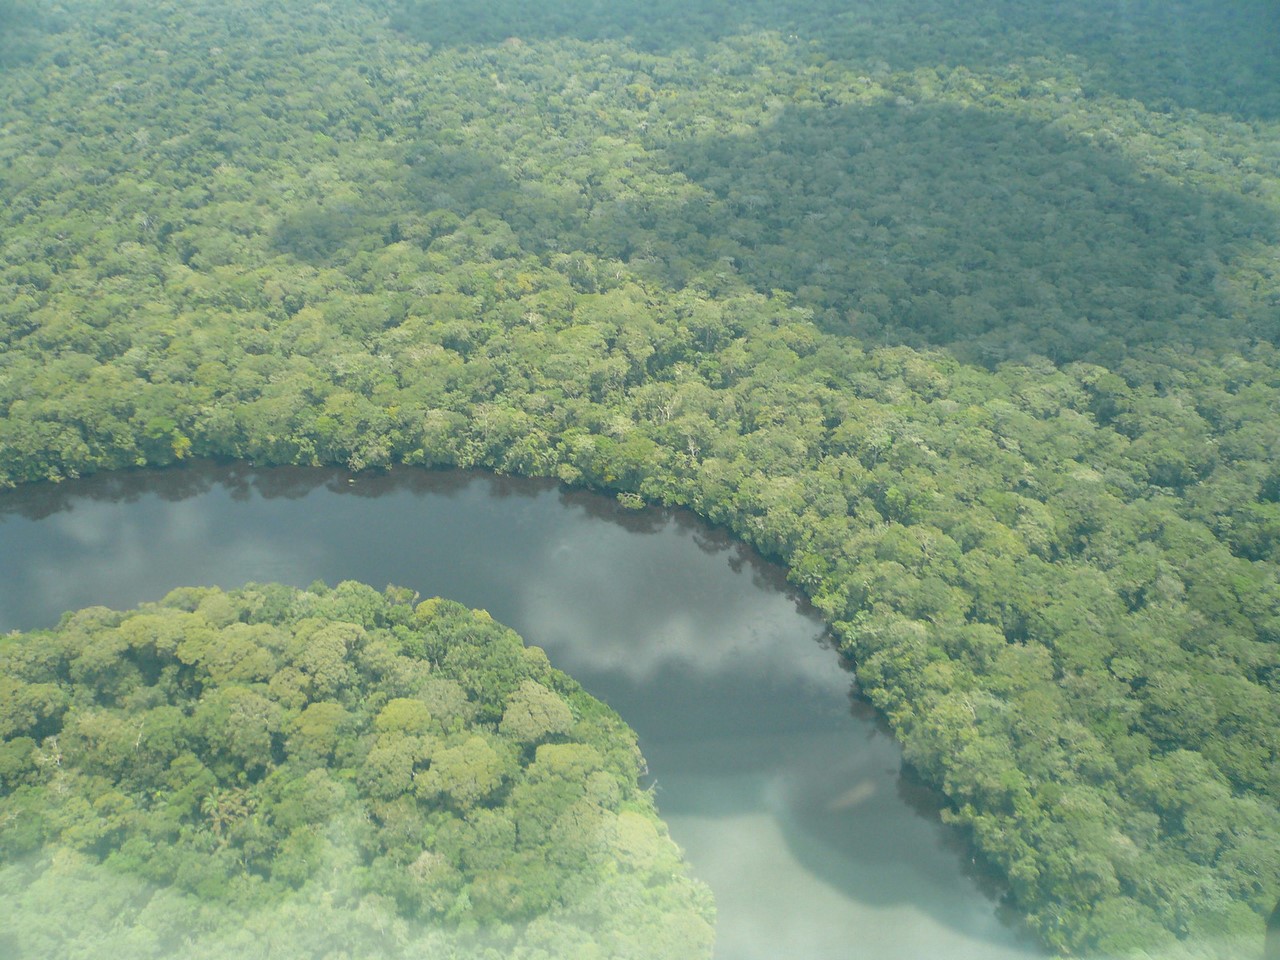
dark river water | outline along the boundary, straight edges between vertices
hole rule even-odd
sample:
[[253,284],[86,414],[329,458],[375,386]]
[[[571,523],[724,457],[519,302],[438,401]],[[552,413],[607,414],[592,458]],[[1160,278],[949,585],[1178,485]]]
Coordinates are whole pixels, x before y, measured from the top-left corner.
[[900,749],[852,691],[852,678],[825,642],[823,623],[790,593],[780,571],[683,512],[624,512],[608,499],[539,483],[465,474],[412,471],[355,479],[336,471],[202,465],[180,470],[106,476],[0,493],[0,631],[53,625],[62,611],[94,604],[129,608],[182,585],[361,580],[379,588],[394,583],[489,610],[617,710],[638,731],[663,815],[698,875],[711,885],[719,907],[717,960],[935,960],[1008,960],[1045,955],[1003,923],[957,836],[940,823],[928,795],[902,770]]

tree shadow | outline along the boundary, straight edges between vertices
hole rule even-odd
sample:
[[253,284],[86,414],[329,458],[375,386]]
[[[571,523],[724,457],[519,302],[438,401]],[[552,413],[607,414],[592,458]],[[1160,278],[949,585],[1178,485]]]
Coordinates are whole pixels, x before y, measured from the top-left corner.
[[[287,216],[275,230],[276,248],[314,263],[339,263],[366,249],[409,238],[426,247],[480,209],[501,217],[524,252],[541,257],[580,251],[623,262],[650,281],[675,290],[694,282],[714,294],[743,281],[758,292],[786,291],[828,331],[873,343],[946,348],[965,361],[989,366],[1040,354],[1060,363],[1089,359],[1112,366],[1138,345],[1208,348],[1280,336],[1280,301],[1265,288],[1247,291],[1231,277],[1240,262],[1280,239],[1280,216],[1252,196],[1180,182],[1138,166],[1105,131],[1075,132],[1009,112],[939,103],[882,102],[867,106],[791,106],[744,134],[663,143],[658,132],[645,135],[656,177],[688,179],[703,195],[675,189],[662,198],[583,182],[566,191],[547,180],[516,179],[502,156],[422,139],[403,146],[403,177],[383,187],[401,200],[382,209],[314,205]],[[523,4],[518,8],[551,34],[562,6]],[[943,1],[903,0],[900,10],[949,8]],[[749,17],[751,5],[721,24],[723,31]],[[884,28],[886,56],[900,32]],[[572,2],[606,16],[586,0]]]
[[1060,364],[1084,359],[1113,366],[1140,345],[1206,348],[1280,338],[1280,301],[1258,280],[1251,291],[1234,277],[1243,262],[1280,240],[1280,215],[1249,195],[1185,183],[1142,168],[1103,132],[1070,133],[1051,123],[999,111],[939,103],[882,102],[866,106],[791,106],[743,134],[668,142],[649,147],[650,179],[686,180],[701,190],[673,189],[661,197],[585,183],[570,195],[540,183],[515,181],[499,158],[462,147],[415,145],[406,150],[403,197],[426,218],[415,228],[424,247],[479,209],[500,215],[525,253],[541,257],[580,251],[624,263],[649,282],[674,290],[695,283],[713,295],[746,285],[760,292],[787,291],[827,332],[874,343],[950,349],[960,360],[988,366],[1041,354]]
[[[407,150],[403,195],[425,218],[419,230],[424,247],[477,210],[498,211],[524,252],[541,257],[580,251],[624,263],[649,282],[671,290],[696,284],[713,296],[746,285],[759,292],[785,291],[828,332],[873,343],[948,349],[963,361],[988,366],[1041,354],[1060,364],[1084,359],[1113,366],[1139,346],[1207,348],[1280,337],[1279,302],[1264,286],[1248,290],[1232,276],[1244,261],[1280,240],[1280,215],[1251,196],[1176,181],[1142,168],[1104,136],[1066,132],[1051,123],[975,107],[883,102],[867,106],[791,106],[742,135],[703,137],[649,148],[654,178],[688,180],[698,190],[674,189],[659,197],[585,185],[572,196],[553,195],[552,188],[513,180],[500,159],[460,147],[414,146]],[[427,219],[453,218],[428,229]]]
[[[387,195],[378,199],[350,198],[304,205],[283,215],[271,232],[274,251],[291,256],[314,266],[336,266],[348,263],[357,256],[406,239],[428,248],[433,240],[453,232],[465,217],[481,209],[497,213],[518,236],[522,249],[540,255],[559,248],[561,236],[574,231],[581,211],[533,182],[518,183],[506,170],[500,159],[476,150],[419,140],[410,144],[398,156],[404,171],[400,178],[377,185]],[[193,249],[181,257],[187,263],[200,253]]]
[[990,111],[939,105],[880,105],[868,107],[791,108],[749,135],[708,138],[670,145],[665,152],[668,168],[707,190],[707,202],[654,210],[616,204],[597,219],[624,218],[599,235],[626,236],[629,249],[595,252],[651,261],[647,269],[672,286],[685,282],[691,259],[710,288],[733,272],[760,291],[787,290],[828,331],[875,342],[950,348],[964,360],[989,364],[1039,353],[1059,362],[1086,359],[1114,362],[1136,344],[1214,345],[1247,337],[1275,336],[1273,309],[1242,309],[1224,282],[1235,260],[1280,237],[1277,213],[1249,198],[1170,182],[1141,170],[1118,150],[1065,134],[1048,124]]
[[831,12],[827,25],[816,15],[792,26],[792,31],[819,44],[834,59],[865,64],[883,63],[893,70],[964,67],[1003,75],[1011,65],[1077,73],[1087,96],[1109,94],[1141,102],[1149,109],[1164,112],[1178,107],[1218,113],[1249,121],[1280,118],[1280,8],[1268,0],[1134,0],[1084,0],[1065,4],[1059,0],[898,0],[888,4],[868,4]]
[[1153,0],[1061,2],[1057,0],[901,0],[885,4],[823,0],[791,5],[755,0],[557,0],[485,0],[464,6],[439,0],[401,0],[393,7],[392,26],[434,46],[455,47],[566,38],[586,41],[619,40],[642,52],[667,53],[677,49],[701,50],[725,37],[763,29],[815,43],[830,58],[867,67],[883,64],[895,70],[960,67],[1003,72],[1012,64],[1044,59],[1078,68],[1087,93],[1108,93],[1137,100],[1158,111],[1182,106],[1243,119],[1280,118],[1280,8],[1268,0]]
[[0,0],[0,69],[13,67],[31,61],[39,54],[45,33],[61,31],[62,26],[56,19],[27,0]]
[[515,41],[525,42],[561,38],[589,41],[620,40],[641,51],[664,52],[679,48],[699,48],[752,26],[774,29],[788,21],[775,6],[758,0],[692,0],[657,0],[613,2],[609,0],[560,0],[550,3],[533,0],[488,0],[466,5],[448,3],[443,0],[403,0],[395,6],[391,25],[423,42],[446,47],[484,45]]
[[[939,63],[999,70],[1012,59],[1072,57],[1079,65],[1086,94],[1108,93],[1143,103],[1149,109],[1165,112],[1177,107],[1224,114],[1243,120],[1280,118],[1280,8],[1268,0],[1145,0],[1062,3],[1051,0],[1025,4],[1010,0],[982,0],[977,4],[939,4],[915,0],[913,7],[965,7],[959,16],[1001,26],[1000,49],[994,44],[974,50],[962,39]],[[940,36],[944,45],[973,34],[964,22],[953,21],[934,24],[930,32]]]
[[[290,211],[277,223],[272,233],[272,243],[276,250],[317,266],[329,266],[362,250],[375,249],[399,239],[392,218],[388,212],[375,205],[346,201],[341,202],[309,204]],[[182,254],[183,261],[190,263],[200,251],[192,250]]]

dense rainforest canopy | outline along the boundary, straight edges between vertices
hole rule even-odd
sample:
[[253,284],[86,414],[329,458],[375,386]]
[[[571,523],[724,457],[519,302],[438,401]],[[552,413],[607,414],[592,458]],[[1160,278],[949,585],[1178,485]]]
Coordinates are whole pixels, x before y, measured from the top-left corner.
[[713,929],[708,891],[689,878],[648,794],[636,784],[642,765],[634,735],[616,715],[485,613],[437,599],[414,605],[413,593],[346,582],[333,589],[251,585],[237,591],[185,588],[132,613],[93,608],[66,615],[57,629],[0,639],[0,854],[0,895],[8,905],[0,945],[6,958],[327,957],[693,958],[709,956]]
[[0,480],[12,484],[213,454],[302,464],[482,466],[689,506],[781,560],[828,618],[872,699],[983,856],[1007,877],[1010,898],[1045,942],[1065,952],[1236,957],[1261,950],[1263,921],[1280,894],[1280,12],[1266,0],[811,3],[345,2],[8,2],[0,88]]

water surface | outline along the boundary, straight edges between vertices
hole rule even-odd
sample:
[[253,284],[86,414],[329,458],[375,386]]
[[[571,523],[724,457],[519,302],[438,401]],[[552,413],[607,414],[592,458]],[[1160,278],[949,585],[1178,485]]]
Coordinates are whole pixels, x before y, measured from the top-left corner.
[[202,465],[180,470],[118,474],[0,494],[0,631],[53,625],[62,611],[94,604],[128,608],[182,585],[238,586],[249,580],[295,584],[358,579],[379,588],[392,583],[489,610],[611,705],[638,731],[662,813],[699,876],[712,885],[719,908],[717,960],[933,960],[1011,960],[1045,955],[1002,922],[959,838],[939,822],[928,794],[903,771],[899,747],[852,692],[852,678],[826,643],[823,623],[788,590],[781,571],[683,512],[622,510],[606,498],[531,481],[407,470],[380,477],[353,477],[337,471]]

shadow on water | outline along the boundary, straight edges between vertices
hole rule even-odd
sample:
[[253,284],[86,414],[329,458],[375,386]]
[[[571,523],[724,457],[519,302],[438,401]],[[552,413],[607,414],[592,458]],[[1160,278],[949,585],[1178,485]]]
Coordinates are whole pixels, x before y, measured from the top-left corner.
[[[788,847],[809,872],[834,888],[851,892],[860,903],[886,908],[905,903],[924,904],[936,922],[969,930],[966,913],[942,897],[920,896],[920,885],[946,887],[964,881],[994,905],[999,927],[1011,931],[1024,956],[1047,956],[1010,901],[1007,881],[976,852],[967,830],[942,823],[941,814],[948,804],[943,794],[929,785],[893,750],[891,771],[881,768],[887,755],[873,747],[859,754],[853,766],[837,752],[823,774],[813,773],[789,792],[780,824]],[[887,723],[861,693],[854,680],[849,693],[850,714],[856,718],[867,744],[895,742]],[[934,827],[927,835],[895,829],[896,810],[905,810]],[[927,836],[929,846],[948,850],[945,875],[928,873],[929,855],[922,841]],[[852,821],[869,817],[881,822],[881,830],[857,829]],[[907,864],[918,866],[906,883],[896,878]]]
[[561,0],[547,3],[530,0],[485,0],[464,6],[440,0],[403,0],[393,5],[392,25],[434,46],[489,45],[515,37],[527,42],[565,37],[585,41],[624,40],[640,51],[663,53],[682,48],[702,49],[725,37],[762,29],[815,42],[828,57],[868,68],[883,64],[894,70],[958,67],[1004,72],[1012,63],[1069,58],[1089,94],[1108,93],[1140,101],[1155,111],[1183,106],[1248,120],[1280,118],[1280,8],[1268,0],[1154,0],[1061,2],[1057,0],[900,0],[894,3],[850,3],[840,0],[782,4],[761,0],[622,0]]
[[[1008,884],[998,869],[981,859],[967,830],[954,826],[946,826],[938,832],[938,843],[953,854],[962,874],[974,884],[988,898],[1002,906],[1001,918],[1012,926],[1017,920],[1018,912],[1003,906],[1007,902]],[[947,800],[941,792],[927,783],[913,767],[904,764],[899,774],[896,785],[896,797],[918,815],[927,820],[941,822],[942,811],[948,807]]]
[[[725,554],[728,566],[735,573],[749,572],[755,589],[781,593],[796,604],[799,611],[806,616],[818,617],[807,597],[787,580],[785,568],[764,558],[755,550],[735,537],[725,528],[710,525],[689,510],[649,506],[638,509],[631,509],[595,491],[567,487],[561,491],[562,502],[582,510],[588,516],[620,527],[630,533],[655,534],[673,528],[689,535],[691,542],[703,553],[710,556]],[[532,481],[520,480],[523,485]]]
[[[928,854],[890,827],[876,831],[842,829],[832,821],[861,815],[880,816],[871,799],[865,812],[842,809],[825,796],[797,797],[790,817],[782,821],[783,833],[791,851],[810,873],[836,888],[852,892],[860,903],[884,907],[915,902],[901,884],[890,881],[888,875],[917,858],[923,863]],[[942,824],[938,817],[944,805],[941,796],[922,783],[910,768],[904,767],[897,777],[893,802],[902,802],[917,815],[937,825],[929,841],[946,850],[956,869],[945,876],[921,877],[919,882],[944,886],[964,882],[971,885],[993,904],[1000,926],[1012,932],[1025,954],[1048,956],[1007,899],[1008,887],[997,871],[977,857],[966,835],[960,829]],[[935,921],[961,929],[966,927],[965,911],[954,913],[955,906],[937,898],[931,913]],[[927,904],[932,900],[927,896],[920,899]]]
[[204,459],[160,469],[110,471],[78,479],[24,484],[19,493],[0,498],[0,522],[8,514],[36,521],[74,508],[75,501],[132,503],[147,495],[168,502],[184,501],[222,486],[233,500],[242,502],[257,497],[268,500],[279,499],[298,500],[321,488],[340,494],[375,498],[397,489],[417,494],[449,495],[463,490],[479,476],[489,478],[494,496],[521,493],[529,496],[554,486],[554,482],[510,478],[464,471],[433,471],[415,468],[383,473],[365,472],[356,477],[348,470],[335,467],[298,467],[282,466],[263,469],[243,460]]
[[114,471],[85,478],[54,482],[45,481],[23,484],[20,493],[0,497],[0,523],[8,514],[30,520],[40,520],[74,508],[74,501],[85,499],[99,502],[132,503],[145,495],[155,495],[164,500],[174,502],[205,493],[217,484],[231,482],[237,471],[237,464],[220,465],[208,462],[165,470]]
[[561,494],[562,502],[582,510],[587,516],[617,525],[631,533],[642,534],[655,534],[666,528],[673,520],[673,513],[655,508],[628,509],[615,500],[608,499],[596,493],[579,489],[564,489]]

